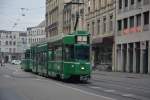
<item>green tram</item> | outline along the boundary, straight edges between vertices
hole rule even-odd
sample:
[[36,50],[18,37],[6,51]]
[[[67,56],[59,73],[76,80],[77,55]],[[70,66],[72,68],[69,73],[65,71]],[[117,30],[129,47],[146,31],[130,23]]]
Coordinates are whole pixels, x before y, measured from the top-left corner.
[[[45,42],[41,43],[31,46],[30,51],[28,49],[25,54],[25,55],[29,55],[28,56],[25,56],[25,60],[23,60],[23,69],[26,70],[26,69],[30,70],[34,73],[45,76],[58,78],[63,79],[77,79],[86,81],[89,79],[90,79],[91,70],[90,55],[90,35],[88,32],[84,31],[76,31],[71,34],[63,36],[64,35],[54,37],[49,39]],[[30,53],[30,54],[30,55],[27,54]]]
[[25,52],[25,59],[22,60],[21,64],[22,66],[20,67],[26,71],[31,71],[32,64],[31,60],[32,62],[32,59],[30,57],[31,54],[30,49],[27,49]]

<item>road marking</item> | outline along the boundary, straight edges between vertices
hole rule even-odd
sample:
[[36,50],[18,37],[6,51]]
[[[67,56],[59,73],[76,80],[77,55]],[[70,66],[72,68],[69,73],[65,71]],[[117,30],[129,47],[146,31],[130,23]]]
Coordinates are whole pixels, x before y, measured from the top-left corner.
[[64,85],[59,83],[56,83],[56,85],[67,88],[74,90],[78,92],[80,92],[88,95],[95,96],[97,97],[106,99],[111,100],[118,100],[113,98],[112,98],[100,95],[95,94],[95,93],[88,92],[77,88],[72,88],[74,87]]
[[3,77],[7,78],[11,78],[11,76],[9,75],[3,75]]
[[112,93],[117,91],[115,90],[107,90],[101,87],[91,86],[90,88],[96,89],[100,89],[104,91],[105,92],[112,92]]
[[97,89],[104,89],[102,87],[92,86],[90,86],[90,88]]
[[38,80],[42,80],[40,79],[35,79]]
[[124,94],[121,96],[130,97],[135,97],[135,95],[131,94]]
[[103,90],[106,92],[112,92],[112,93],[117,91],[113,90]]

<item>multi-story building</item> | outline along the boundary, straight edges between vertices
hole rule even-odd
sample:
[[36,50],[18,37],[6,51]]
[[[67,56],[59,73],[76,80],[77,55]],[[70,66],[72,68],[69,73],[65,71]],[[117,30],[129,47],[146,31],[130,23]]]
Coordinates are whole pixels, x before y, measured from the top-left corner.
[[53,36],[58,35],[58,34],[63,32],[63,13],[64,1],[66,0],[46,0],[46,31],[47,37],[49,37]]
[[[83,1],[85,0],[46,0],[46,31],[47,37],[51,37],[59,34],[65,33],[69,33],[73,31],[74,31],[75,22],[77,17],[76,16],[78,13],[80,17],[79,20],[80,20],[79,22],[83,23],[83,17],[85,17],[81,14],[85,13],[83,11],[83,6],[82,6],[78,4],[69,4],[69,2],[74,2],[78,3]],[[81,28],[84,26],[79,23],[77,26],[77,29]],[[80,25],[82,26],[79,26]]]
[[28,27],[27,30],[27,43],[28,41],[27,45],[28,43],[28,48],[32,45],[30,44],[37,43],[44,41],[46,38],[45,25],[45,21],[42,21],[40,24],[34,27]]
[[94,66],[101,70],[102,69],[110,69],[111,71],[113,64],[114,61],[113,61],[112,57],[114,57],[113,53],[114,43],[114,32],[115,24],[115,0],[85,0],[85,13],[86,29],[91,33],[92,37],[92,56],[93,54],[92,59],[94,63]]
[[72,32],[76,30],[85,30],[85,26],[84,19],[85,21],[84,16],[84,0],[70,0],[70,2],[68,2],[68,3],[64,5],[63,16],[63,33],[67,34]]
[[117,19],[116,28],[116,40],[115,38],[116,46],[116,63],[114,69],[114,71],[130,72],[139,73],[150,73],[150,0],[117,0],[116,3],[116,21]]
[[4,59],[6,61],[4,62],[9,62],[14,59],[21,59],[23,56],[24,48],[25,50],[27,46],[26,41],[26,32],[18,31],[10,31],[0,30],[0,59]]

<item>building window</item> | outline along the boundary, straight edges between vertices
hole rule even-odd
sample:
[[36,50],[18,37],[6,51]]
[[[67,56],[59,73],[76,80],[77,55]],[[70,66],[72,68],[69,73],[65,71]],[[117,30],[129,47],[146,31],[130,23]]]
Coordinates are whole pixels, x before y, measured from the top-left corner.
[[101,7],[101,0],[99,0],[99,10]]
[[5,44],[8,45],[8,41],[6,41]]
[[1,46],[1,42],[0,40],[0,44]]
[[94,26],[95,28],[95,24],[96,23],[92,22],[92,34],[96,35],[95,34],[95,31]]
[[136,16],[137,18],[137,26],[141,26],[141,14],[140,14]]
[[111,32],[113,29],[113,15],[110,15],[110,18],[109,29]]
[[13,50],[14,54],[16,51],[16,49],[14,47]]
[[134,0],[131,0],[131,5],[134,5]]
[[121,31],[122,29],[122,20],[118,20],[118,31]]
[[9,45],[12,45],[12,41],[9,41]]
[[148,25],[149,23],[149,12],[150,11],[144,13],[144,25]]
[[124,0],[125,3],[125,7],[128,7],[128,0]]
[[16,44],[15,40],[13,43],[14,47]]
[[150,4],[149,3],[150,1],[148,0],[143,0],[144,5]]
[[119,4],[117,5],[119,5],[119,9],[122,9],[122,0],[119,0]]
[[89,32],[90,27],[89,23],[88,25],[87,23],[87,29]]
[[10,37],[11,38],[12,38],[11,34]]
[[104,17],[103,20],[103,32],[106,32],[106,17]]
[[95,0],[93,0],[93,11],[95,11]]
[[9,48],[9,49],[10,54],[12,49],[10,48]]
[[133,16],[131,17],[130,18],[130,28],[134,27],[134,16]]
[[127,29],[128,27],[128,19],[126,17],[124,20],[124,29]]
[[97,34],[100,34],[100,20],[97,20]]

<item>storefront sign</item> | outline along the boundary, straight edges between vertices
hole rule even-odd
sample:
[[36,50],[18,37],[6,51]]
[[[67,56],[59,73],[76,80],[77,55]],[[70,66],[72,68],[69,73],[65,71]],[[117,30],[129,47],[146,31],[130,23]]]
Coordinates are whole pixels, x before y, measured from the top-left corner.
[[142,28],[140,27],[132,27],[134,28],[130,28],[123,30],[123,35],[126,35],[132,33],[142,32]]

